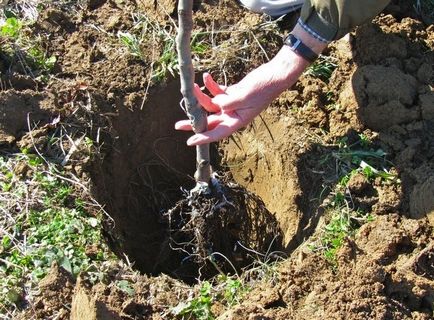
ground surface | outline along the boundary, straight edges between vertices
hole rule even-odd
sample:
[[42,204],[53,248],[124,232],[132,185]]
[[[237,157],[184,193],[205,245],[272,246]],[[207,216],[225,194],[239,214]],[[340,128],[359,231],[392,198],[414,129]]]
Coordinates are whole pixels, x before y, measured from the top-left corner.
[[[275,226],[258,240],[269,244],[243,243],[259,252],[251,255],[261,262],[270,258],[267,248],[277,241],[279,261],[267,275],[245,277],[247,289],[236,301],[222,303],[212,291],[212,316],[194,315],[202,319],[432,319],[434,304],[434,27],[422,20],[406,1],[394,1],[381,16],[330,46],[325,54],[331,74],[313,72],[304,75],[292,89],[286,92],[247,128],[213,147],[215,168],[231,176],[235,182],[263,200],[251,208],[266,208],[252,222],[252,230],[258,230],[265,224]],[[56,264],[40,284],[40,295],[31,298],[20,313],[21,318],[124,319],[174,319],[173,307],[192,300],[201,286],[190,286],[176,279],[178,265],[161,255],[168,236],[167,225],[161,215],[183,196],[180,187],[191,188],[195,151],[184,146],[188,134],[173,131],[173,123],[185,116],[178,106],[180,99],[178,80],[169,73],[174,60],[158,58],[167,53],[167,34],[173,34],[175,1],[113,1],[97,0],[74,4],[45,5],[30,33],[40,37],[48,56],[57,58],[48,80],[37,78],[1,55],[0,142],[4,153],[25,148],[53,160],[59,150],[51,148],[50,140],[59,130],[58,119],[71,138],[89,137],[96,147],[90,154],[73,151],[65,144],[69,162],[64,168],[83,181],[90,181],[92,195],[112,218],[104,220],[104,237],[110,249],[121,258],[128,258],[143,275],[116,267],[110,268],[104,281],[97,283],[74,277]],[[196,27],[204,32],[206,47],[197,49],[198,70],[209,70],[221,81],[233,82],[273,55],[282,43],[278,34],[286,32],[261,17],[244,11],[233,0],[207,1],[195,15]],[[139,53],[121,41],[120,32],[135,34],[141,39]],[[335,220],[342,224],[337,236],[332,232]]]

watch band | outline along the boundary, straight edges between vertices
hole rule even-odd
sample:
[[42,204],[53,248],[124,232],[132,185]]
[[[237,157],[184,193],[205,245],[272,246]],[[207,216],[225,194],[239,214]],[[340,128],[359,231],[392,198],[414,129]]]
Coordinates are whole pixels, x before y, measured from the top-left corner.
[[302,42],[302,41],[292,34],[289,34],[285,39],[283,44],[289,46],[289,48],[301,56],[308,61],[312,63],[313,62],[318,58],[318,55]]

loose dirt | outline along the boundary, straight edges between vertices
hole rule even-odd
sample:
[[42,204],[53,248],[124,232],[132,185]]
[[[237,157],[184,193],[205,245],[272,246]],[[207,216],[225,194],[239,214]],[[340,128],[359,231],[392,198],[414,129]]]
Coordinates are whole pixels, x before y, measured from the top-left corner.
[[[237,261],[232,247],[239,241],[259,252],[266,252],[272,241],[288,255],[274,280],[254,288],[243,302],[229,310],[215,311],[219,319],[381,319],[432,319],[434,300],[434,75],[434,28],[398,9],[402,1],[394,1],[381,16],[330,46],[327,53],[336,59],[338,65],[328,83],[305,74],[296,85],[281,96],[248,127],[214,146],[213,166],[226,174],[256,202],[244,204],[244,211],[228,214],[227,225],[211,225],[216,233],[203,232],[208,242],[226,248],[226,255]],[[143,275],[131,275],[132,291],[122,289],[114,282],[122,278],[114,271],[107,282],[94,286],[67,278],[56,265],[41,285],[42,299],[25,315],[42,318],[57,314],[59,318],[85,319],[171,319],[169,307],[187,300],[186,285],[173,277],[193,280],[200,272],[197,264],[189,265],[185,258],[195,253],[190,245],[182,255],[166,250],[171,241],[191,239],[193,229],[182,235],[172,233],[173,224],[184,218],[181,213],[192,209],[185,204],[181,212],[171,211],[170,225],[167,214],[192,186],[195,160],[194,150],[184,145],[188,135],[173,130],[174,122],[185,117],[178,106],[180,98],[178,79],[170,79],[158,85],[149,86],[152,63],[162,50],[149,43],[143,60],[128,54],[115,35],[134,24],[132,13],[140,11],[169,26],[168,13],[174,20],[174,1],[88,1],[83,7],[73,9],[49,6],[39,18],[34,32],[44,37],[49,55],[56,54],[55,78],[47,84],[33,80],[21,70],[1,63],[3,89],[0,93],[0,143],[5,148],[29,147],[51,154],[47,136],[55,130],[51,124],[58,116],[74,125],[68,128],[75,134],[85,133],[99,144],[99,152],[93,158],[82,159],[79,153],[74,154],[72,169],[79,177],[91,177],[94,195],[109,214],[104,232],[111,248],[121,259],[127,257]],[[386,152],[401,181],[399,186],[367,182],[363,176],[354,176],[348,185],[356,206],[375,215],[375,220],[362,226],[354,239],[348,239],[338,253],[338,270],[332,268],[321,255],[307,250],[306,241],[320,230],[324,218],[324,192],[338,183],[332,163],[322,161],[337,150],[335,142],[345,138],[350,143],[356,140],[360,132],[369,135],[375,145]],[[233,1],[207,1],[196,14],[197,25],[215,24],[216,28],[230,25],[249,26],[262,18],[246,12]],[[227,80],[232,83],[265,59],[259,45],[245,64],[234,58],[224,69]],[[266,44],[270,57],[280,43]],[[72,310],[64,309],[58,300],[72,302]],[[43,131],[29,135],[29,126]],[[63,281],[61,286],[49,281],[50,277]],[[212,223],[212,217],[205,217],[201,224]],[[331,97],[337,107],[327,108]],[[227,232],[236,224],[236,233]],[[208,246],[201,251],[214,250]]]

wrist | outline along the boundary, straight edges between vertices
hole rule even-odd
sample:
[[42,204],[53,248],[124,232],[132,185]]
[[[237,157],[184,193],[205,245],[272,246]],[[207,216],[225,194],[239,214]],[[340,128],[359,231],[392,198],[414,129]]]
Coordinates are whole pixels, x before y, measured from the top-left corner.
[[312,63],[318,58],[318,54],[317,54],[306,45],[299,39],[291,33],[285,38],[284,43],[284,45],[288,47],[294,52],[298,55],[302,57],[309,62]]
[[291,32],[291,34],[292,34],[317,55],[318,55],[327,47],[327,43],[320,41],[311,35],[306,31],[298,24],[297,24]]
[[[293,50],[288,46],[284,45],[275,57],[269,63],[273,64],[274,74],[274,78],[278,81],[278,86],[282,85],[287,87],[285,89],[293,85],[298,79],[311,62],[301,55]],[[306,46],[312,50],[314,54],[318,55],[327,47],[327,43],[321,42],[307,32],[297,24],[291,32],[295,37],[303,42],[305,46]]]
[[280,79],[280,82],[283,87],[282,89],[284,90],[293,85],[298,79],[308,66],[311,63],[285,45],[281,49],[275,57],[272,62],[274,65],[275,74],[275,78]]

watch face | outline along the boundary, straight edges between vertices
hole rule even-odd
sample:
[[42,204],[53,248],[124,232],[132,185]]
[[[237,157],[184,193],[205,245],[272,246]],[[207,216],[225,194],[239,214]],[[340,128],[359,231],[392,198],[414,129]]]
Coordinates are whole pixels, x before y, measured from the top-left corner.
[[290,33],[284,41],[284,44],[287,45],[292,50],[310,62],[312,62],[318,57],[315,52],[313,52],[310,48],[303,44],[301,40],[291,34]]
[[301,41],[293,35],[291,34],[290,34],[287,39],[288,40],[288,44],[291,48],[296,49],[301,43]]

